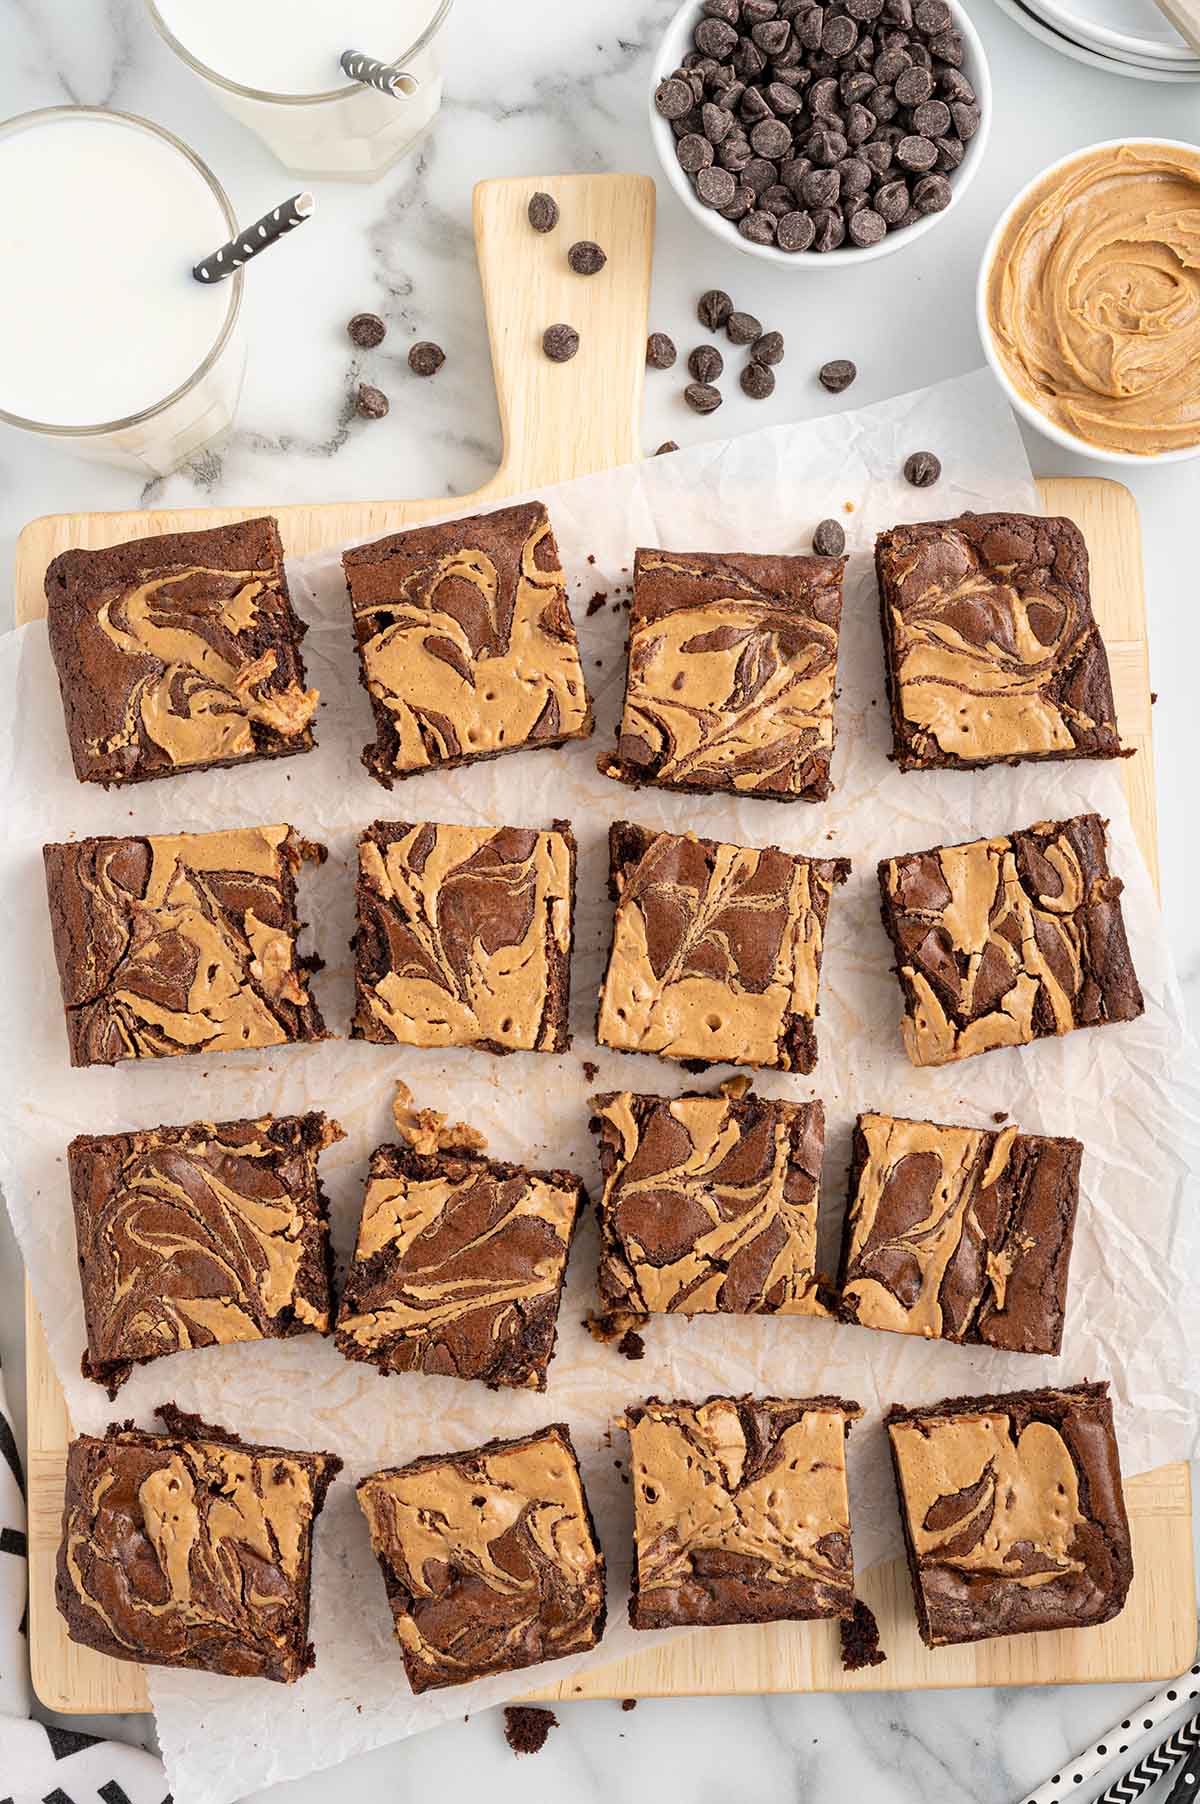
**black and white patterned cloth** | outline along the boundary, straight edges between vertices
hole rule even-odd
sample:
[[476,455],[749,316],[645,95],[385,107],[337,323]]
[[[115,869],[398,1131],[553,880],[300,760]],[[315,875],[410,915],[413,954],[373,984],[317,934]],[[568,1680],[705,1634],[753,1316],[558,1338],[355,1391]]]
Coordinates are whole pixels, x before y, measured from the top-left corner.
[[139,1748],[32,1720],[26,1628],[27,1574],[24,1485],[20,1457],[6,1404],[3,1376],[0,1372],[0,1804],[171,1804],[161,1761]]

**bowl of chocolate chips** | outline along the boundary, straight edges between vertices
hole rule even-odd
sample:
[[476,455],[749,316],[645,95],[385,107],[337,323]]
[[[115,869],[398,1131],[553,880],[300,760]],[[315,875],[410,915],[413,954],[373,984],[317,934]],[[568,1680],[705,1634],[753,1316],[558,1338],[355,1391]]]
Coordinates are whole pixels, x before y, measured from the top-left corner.
[[983,158],[990,123],[991,83],[982,42],[959,0],[685,0],[665,31],[654,66],[650,108],[654,140],[668,180],[687,208],[709,229],[751,255],[782,263],[849,262],[886,255],[930,231],[961,197]]

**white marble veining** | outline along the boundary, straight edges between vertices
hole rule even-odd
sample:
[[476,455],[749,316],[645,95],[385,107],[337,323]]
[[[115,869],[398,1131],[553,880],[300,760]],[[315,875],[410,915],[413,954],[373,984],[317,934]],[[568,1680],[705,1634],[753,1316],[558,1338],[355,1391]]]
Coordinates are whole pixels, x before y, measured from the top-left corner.
[[[418,158],[369,187],[317,184],[318,219],[257,266],[246,296],[252,355],[237,435],[223,451],[152,487],[0,428],[0,563],[7,567],[20,526],[44,511],[212,501],[250,505],[469,490],[488,475],[499,457],[499,431],[470,236],[470,187],[477,177],[610,168],[656,170],[644,114],[649,49],[676,0],[459,0],[449,30],[449,95],[439,127]],[[1131,1705],[1145,1687],[688,1701],[570,1705],[542,1755],[517,1761],[503,1744],[497,1718],[483,1715],[269,1794],[273,1804],[316,1804],[336,1795],[371,1804],[482,1791],[499,1804],[652,1804],[665,1796],[697,1803],[775,1804],[788,1797],[1011,1804]],[[1095,139],[1144,134],[1200,138],[1200,87],[1166,87],[1101,75],[1043,51],[986,0],[972,6],[991,60],[996,93],[992,145],[971,193],[944,226],[886,263],[836,271],[765,269],[699,234],[662,184],[652,323],[686,348],[700,338],[693,307],[699,289],[720,284],[788,337],[774,401],[756,407],[731,384],[722,413],[703,422],[682,406],[680,372],[649,375],[643,437],[648,450],[670,436],[685,444],[835,407],[813,379],[825,358],[851,355],[862,373],[843,405],[858,405],[977,366],[973,275],[991,223],[1013,191],[1049,160]],[[140,0],[0,0],[0,116],[71,100],[142,112],[175,130],[211,164],[244,217],[254,217],[290,191],[288,178],[259,144],[224,114],[148,28]],[[1200,881],[1195,794],[1200,744],[1194,673],[1200,666],[1195,543],[1200,463],[1131,475],[1145,530],[1166,921],[1196,1019],[1200,1019],[1200,916],[1188,887]],[[0,1211],[0,1352],[20,1404],[20,1275],[6,1220]],[[392,328],[383,350],[360,358],[344,335],[345,318],[364,307],[383,312]],[[416,336],[438,338],[449,358],[434,382],[412,379],[403,358]],[[391,393],[391,416],[377,424],[358,420],[348,398],[362,374]],[[1070,459],[1032,435],[1029,454],[1041,474],[1070,473]],[[0,627],[12,618],[9,592],[0,597]],[[134,1737],[146,1724],[133,1718],[116,1731]]]

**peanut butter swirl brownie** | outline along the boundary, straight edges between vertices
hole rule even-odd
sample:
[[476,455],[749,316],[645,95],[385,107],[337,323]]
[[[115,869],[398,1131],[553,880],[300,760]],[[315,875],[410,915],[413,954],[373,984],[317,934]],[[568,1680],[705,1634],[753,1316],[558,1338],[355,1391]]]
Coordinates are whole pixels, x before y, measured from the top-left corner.
[[816,1063],[815,1021],[824,935],[832,891],[850,872],[847,860],[812,860],[770,847],[760,850],[650,830],[618,821],[610,829],[610,891],[616,903],[612,944],[599,1004],[597,1039],[618,1050],[656,1053],[698,1068],[721,1062],[810,1072]]
[[415,1694],[585,1651],[600,1642],[606,1617],[605,1571],[568,1429],[558,1423],[517,1439],[491,1442],[469,1452],[430,1456],[365,1478],[356,1490],[383,1576],[410,1687]]
[[157,1435],[114,1425],[103,1438],[80,1436],[69,1448],[55,1599],[71,1640],[121,1660],[292,1683],[312,1667],[316,1658],[308,1637],[313,1527],[343,1462],[334,1455],[243,1443],[239,1437],[166,1405],[158,1410],[167,1432]]
[[793,1104],[757,1098],[691,1094],[672,1099],[626,1092],[596,1096],[591,1127],[598,1137],[602,1171],[600,1293],[607,1309],[642,1318],[656,1313],[823,1314],[815,1270],[820,1169],[825,1138],[822,1103]]
[[1119,900],[1123,886],[1108,870],[1105,821],[1093,813],[1058,822],[1041,822],[1005,837],[931,849],[880,862],[878,869],[884,926],[893,943],[905,1010],[900,1029],[911,1061],[918,1066],[941,1065],[998,1047],[1019,1045],[1079,1028],[1132,1020],[1144,1013],[1144,1000],[1132,964]]
[[321,1113],[164,1127],[103,1136],[80,1135],[68,1147],[68,1160],[88,1342],[83,1371],[115,1393],[135,1365],[181,1350],[331,1330],[331,1260],[326,1203],[316,1174],[319,1154],[343,1136],[340,1127]]
[[852,1424],[861,1414],[858,1404],[829,1396],[798,1400],[717,1397],[698,1404],[652,1399],[627,1411],[635,1513],[635,1556],[629,1619],[635,1630],[851,1616],[855,1599],[844,1444]]
[[343,562],[364,683],[376,718],[376,741],[362,752],[365,768],[385,786],[433,767],[448,768],[522,749],[552,747],[591,733],[592,717],[554,533],[544,505],[534,502],[463,520],[410,529],[345,553]]
[[1131,1544],[1107,1383],[953,1399],[921,1409],[891,1408],[887,1421],[920,1633],[930,1648],[995,1636],[1102,1624],[1121,1612],[1133,1575]]
[[601,772],[632,784],[652,783],[670,789],[817,801],[829,796],[844,558],[688,554],[641,549],[636,553],[625,703],[616,753],[599,759]]
[[306,630],[291,604],[276,521],[264,518],[201,531],[157,536],[97,550],[66,550],[49,565],[45,581],[50,645],[58,673],[75,773],[81,781],[121,784],[311,750],[318,693],[306,687],[300,644]]
[[840,1283],[842,1309],[847,1318],[867,1327],[1027,1353],[1058,1354],[1061,1344],[1083,1148],[1077,1140],[1022,1134],[1014,1125],[994,1132],[862,1113],[855,1126]]
[[286,824],[209,833],[135,838],[97,838],[43,847],[52,931],[65,1009],[71,1062],[75,1066],[317,1041],[325,1037],[323,1021],[306,985],[307,968],[317,961],[298,958],[295,872],[304,857],[324,858],[324,850],[303,840]]
[[1121,757],[1107,655],[1091,606],[1088,553],[1082,535],[1071,520],[1010,514],[983,514],[893,528],[876,539],[876,562],[896,758],[902,769],[977,768],[1002,761]]

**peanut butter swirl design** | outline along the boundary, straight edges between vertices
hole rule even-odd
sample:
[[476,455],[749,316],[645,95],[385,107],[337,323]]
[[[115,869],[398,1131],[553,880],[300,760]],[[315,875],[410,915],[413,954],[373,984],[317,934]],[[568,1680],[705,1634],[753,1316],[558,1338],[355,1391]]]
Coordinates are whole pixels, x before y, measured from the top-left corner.
[[1101,147],[1048,174],[1016,208],[994,252],[985,301],[993,346],[1017,392],[1056,426],[1100,448],[1145,456],[1200,444],[1200,153],[1181,146],[1132,144]]
[[430,1457],[363,1479],[357,1493],[383,1574],[411,1689],[418,1693],[584,1651],[600,1640],[605,1620],[605,1567],[595,1537],[569,1433],[563,1424],[552,1424],[541,1432],[511,1441],[494,1441],[470,1453]]
[[721,790],[786,799],[820,800],[829,795],[843,559],[682,554],[640,549],[636,555],[626,696],[616,755],[600,759],[601,772],[625,781],[706,793]]
[[204,531],[137,541],[99,551],[69,551],[51,563],[46,580],[51,645],[60,679],[76,773],[80,780],[121,783],[311,749],[317,690],[306,688],[299,646],[305,630],[290,604],[276,522],[266,519]]
[[893,942],[906,1011],[901,1027],[906,1050],[915,1066],[939,1065],[1002,1046],[1019,1045],[1081,1027],[1134,1019],[1145,1007],[1129,954],[1119,899],[1123,885],[1108,872],[1104,821],[1092,814],[1065,821],[1039,823],[1012,836],[932,849],[879,864],[884,924]]
[[1032,1629],[1075,1626],[1108,1620],[1121,1609],[1133,1570],[1111,1412],[1104,1384],[1071,1389],[1025,1392],[992,1398],[950,1400],[927,1412],[892,1409],[888,1422],[923,1636],[931,1646]]
[[898,527],[878,537],[876,555],[897,760],[903,769],[976,767],[1002,760],[1121,756],[1106,651],[1092,614],[1087,550],[1072,521],[1013,515],[969,515],[957,520]]
[[292,1683],[314,1663],[308,1639],[308,1599],[313,1525],[342,1461],[331,1455],[246,1445],[168,1407],[159,1412],[168,1426],[166,1437],[113,1428],[104,1439],[82,1437],[70,1445],[56,1593],[71,1639],[121,1659]]
[[284,824],[197,835],[88,839],[43,848],[52,925],[73,1065],[110,1064],[128,1059],[265,1047],[324,1038],[324,1028],[296,957],[295,869],[303,856],[324,856]]
[[85,1371],[115,1394],[134,1364],[181,1350],[330,1329],[329,1231],[317,1177],[318,1154],[343,1136],[339,1127],[321,1114],[168,1127],[108,1136],[78,1136],[67,1149],[88,1336]]
[[450,766],[532,746],[549,747],[591,733],[592,717],[553,530],[544,505],[535,502],[464,520],[410,530],[346,553],[343,560],[364,681],[373,704],[378,738],[362,753],[366,769],[385,785],[435,766]]
[[809,1072],[816,1061],[815,1019],[824,934],[832,890],[850,871],[845,860],[810,860],[771,848],[756,850],[685,836],[673,836],[618,822],[610,829],[611,883],[617,906],[608,968],[600,996],[597,1037],[605,1045],[703,1064],[722,1062]]
[[494,1387],[545,1388],[569,1246],[583,1195],[581,1182],[568,1172],[534,1172],[454,1151],[430,1156],[387,1145],[373,1153],[354,1258],[338,1310],[337,1347],[347,1357],[375,1364],[383,1372],[418,1371],[483,1381]]
[[654,1313],[825,1314],[815,1275],[820,1168],[824,1141],[824,1113],[820,1102],[802,1105],[692,1094],[671,1100],[625,1092],[596,1098],[592,1129],[598,1133],[604,1185],[599,1207],[602,1247],[599,1281],[603,1303],[625,1315],[644,1317]]
[[1014,1126],[995,1133],[864,1113],[856,1124],[841,1280],[842,1306],[849,1319],[869,1327],[1031,1353],[1057,1354],[1060,1347],[1082,1148],[1077,1141],[1021,1135]]
[[567,1022],[575,850],[568,823],[556,822],[552,831],[375,822],[359,844],[358,916],[355,941],[357,1006],[351,1036],[373,1041],[427,1047],[471,1044],[500,1054],[517,1050],[562,1051],[571,1044]]
[[724,1624],[850,1615],[853,1605],[853,1572],[844,1443],[850,1424],[861,1413],[857,1405],[826,1397],[804,1401],[715,1397],[699,1404],[651,1400],[628,1412],[635,1510],[636,1573],[629,1617],[634,1628],[651,1629],[680,1624]]

